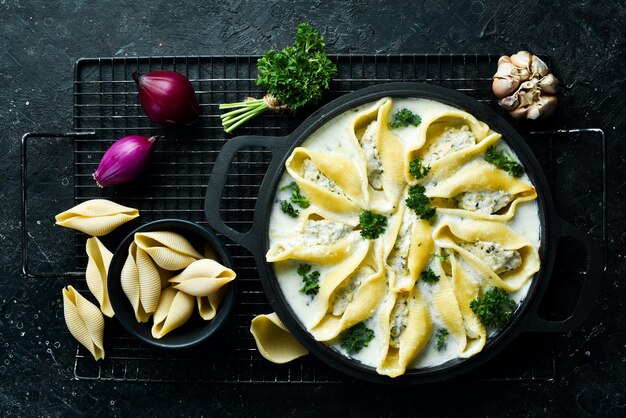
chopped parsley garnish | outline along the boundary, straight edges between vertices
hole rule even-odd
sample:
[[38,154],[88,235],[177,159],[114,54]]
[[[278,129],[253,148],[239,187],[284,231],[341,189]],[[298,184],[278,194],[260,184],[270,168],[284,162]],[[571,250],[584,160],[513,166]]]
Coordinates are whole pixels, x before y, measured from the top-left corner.
[[290,190],[292,193],[290,198],[291,202],[296,204],[302,208],[309,208],[310,204],[309,200],[303,195],[300,192],[298,185],[294,182],[280,188],[281,191]]
[[425,188],[420,185],[413,185],[408,190],[408,196],[406,200],[406,204],[408,208],[412,209],[420,219],[424,219],[430,221],[435,217],[436,213],[436,209],[430,206],[430,199],[425,194]]
[[418,126],[421,122],[421,118],[419,115],[415,114],[408,109],[405,108],[398,111],[393,115],[392,120],[389,124],[389,127],[392,129],[403,127],[408,127],[409,125]]
[[440,351],[446,348],[449,335],[449,331],[445,328],[442,328],[438,329],[435,335],[437,340],[436,343],[436,347],[437,351]]
[[449,255],[446,253],[442,251],[441,250],[441,254],[433,253],[432,256],[438,258],[441,263],[447,262],[446,261]]
[[524,167],[520,163],[513,159],[511,155],[506,151],[501,151],[496,149],[495,146],[492,146],[487,149],[484,160],[494,165],[498,168],[508,172],[510,174],[515,177],[521,177],[524,172]]
[[431,268],[427,268],[421,273],[420,280],[424,281],[425,283],[432,284],[436,283],[439,281],[440,277],[434,273],[434,272]]
[[431,165],[423,165],[421,158],[414,158],[409,164],[409,173],[417,180],[421,179],[427,175],[431,169]]
[[359,217],[361,229],[360,233],[363,238],[370,239],[375,239],[379,237],[384,231],[387,226],[388,220],[384,215],[377,214],[369,210],[365,210]]
[[365,326],[366,325],[362,322],[355,325],[345,332],[340,346],[345,349],[348,354],[358,353],[362,348],[367,347],[369,343],[374,337],[374,331]]
[[477,316],[486,327],[499,328],[505,325],[511,317],[513,312],[517,306],[516,302],[510,298],[506,291],[500,288],[491,288],[481,297],[476,298],[470,302],[470,308]]
[[306,264],[300,264],[296,271],[302,278],[304,285],[300,290],[303,293],[307,295],[316,295],[319,291],[319,279],[320,275],[319,271],[311,271],[313,266]]
[[293,207],[293,205],[286,200],[281,200],[280,202],[281,210],[286,214],[290,216],[295,218],[299,215],[299,211]]

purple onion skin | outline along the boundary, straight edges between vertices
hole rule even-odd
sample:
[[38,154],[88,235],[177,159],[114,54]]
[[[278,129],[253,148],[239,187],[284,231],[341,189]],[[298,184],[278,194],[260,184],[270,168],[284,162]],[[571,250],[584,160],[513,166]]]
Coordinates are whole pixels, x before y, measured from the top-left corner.
[[105,153],[97,169],[93,174],[96,184],[100,187],[105,187],[127,183],[137,178],[146,170],[150,163],[152,146],[158,137],[132,136],[126,136],[116,141]]
[[140,103],[143,110],[150,120],[157,124],[166,126],[181,125],[187,125],[197,121],[201,112],[194,90],[188,78],[176,72],[163,70],[142,75],[135,71],[132,75],[138,86]]

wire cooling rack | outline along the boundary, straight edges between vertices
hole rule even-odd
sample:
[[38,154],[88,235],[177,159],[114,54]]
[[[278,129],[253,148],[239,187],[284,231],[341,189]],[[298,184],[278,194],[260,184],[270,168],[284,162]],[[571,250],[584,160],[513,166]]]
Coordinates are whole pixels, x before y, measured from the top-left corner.
[[[221,128],[218,104],[244,100],[248,96],[261,97],[264,91],[255,85],[257,56],[201,56],[197,57],[143,57],[81,59],[76,63],[74,89],[74,130],[80,134],[73,136],[73,190],[76,203],[95,198],[105,197],[140,210],[142,223],[164,218],[181,218],[204,224],[203,203],[210,172],[221,147],[230,137]],[[146,382],[232,382],[341,383],[349,380],[310,355],[283,366],[271,364],[260,357],[248,329],[254,315],[273,311],[264,296],[253,259],[246,250],[226,240],[235,261],[239,284],[236,306],[228,323],[204,345],[188,351],[166,351],[148,347],[126,333],[115,319],[107,320],[105,337],[106,359],[96,363],[82,346],[77,347],[74,370],[77,379]],[[545,131],[532,132],[518,126],[537,155],[549,178],[560,214],[603,243],[606,239],[606,152],[603,132],[598,129]],[[325,100],[374,84],[398,81],[426,82],[456,89],[499,110],[491,91],[491,78],[497,67],[497,55],[335,55],[331,57],[340,70]],[[136,87],[130,76],[134,70],[144,73],[159,69],[177,70],[189,77],[196,90],[203,111],[199,124],[184,130],[166,130],[152,126],[139,107]],[[552,381],[558,373],[551,335],[521,335],[495,359],[463,378],[509,381]],[[118,138],[132,134],[150,135],[157,133],[166,136],[155,145],[152,169],[139,183],[101,190],[96,187],[91,176],[106,149]],[[222,200],[222,216],[231,227],[244,232],[250,227],[257,191],[269,162],[269,154],[257,148],[240,151],[233,162]],[[569,251],[558,258],[553,281],[560,292],[548,291],[542,312],[549,320],[568,316],[562,306],[573,306],[585,267]],[[295,115],[267,113],[237,131],[241,135],[287,135],[309,114],[305,111]],[[74,271],[85,271],[87,260],[84,250],[86,237],[78,232],[75,236]],[[572,190],[584,190],[586,201],[583,208]],[[77,278],[77,288],[90,297],[83,278]],[[569,305],[563,299],[563,285],[571,290]],[[25,249],[34,243],[26,242],[34,236],[25,233]],[[110,249],[116,245],[114,237],[109,240]],[[575,155],[568,151],[574,146],[578,147]]]

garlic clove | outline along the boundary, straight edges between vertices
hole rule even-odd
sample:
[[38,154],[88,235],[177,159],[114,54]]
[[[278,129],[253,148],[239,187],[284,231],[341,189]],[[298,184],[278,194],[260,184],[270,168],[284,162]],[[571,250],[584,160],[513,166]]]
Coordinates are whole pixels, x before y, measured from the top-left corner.
[[527,108],[523,107],[518,107],[510,111],[510,114],[513,118],[518,119],[522,119],[527,118]]
[[534,76],[538,75],[544,77],[542,76],[546,76],[549,72],[548,66],[538,57],[534,55],[532,57],[531,64],[530,68],[532,73]]
[[542,92],[553,95],[557,93],[559,86],[559,82],[557,78],[553,74],[549,73],[539,81],[538,86],[541,88]]
[[509,56],[503,55],[505,56],[501,56],[498,61],[498,66],[499,66],[505,63],[511,63],[511,60]]
[[540,118],[543,114],[542,106],[538,103],[536,103],[528,107],[526,114],[526,118],[533,120]]
[[493,80],[492,89],[496,97],[502,98],[511,94],[519,87],[519,81],[514,79],[508,78],[497,78]]
[[514,94],[512,95],[504,98],[499,101],[499,105],[506,110],[511,111],[518,107],[518,94]]
[[518,71],[517,67],[510,63],[503,63],[498,66],[497,72],[496,72],[493,77],[496,78],[502,78],[517,77],[518,73]]
[[556,109],[558,104],[558,97],[556,96],[540,96],[540,103],[542,107],[542,112],[544,117],[549,115],[553,113]]
[[510,60],[516,67],[525,69],[530,70],[532,55],[527,51],[519,51],[518,53],[511,55]]

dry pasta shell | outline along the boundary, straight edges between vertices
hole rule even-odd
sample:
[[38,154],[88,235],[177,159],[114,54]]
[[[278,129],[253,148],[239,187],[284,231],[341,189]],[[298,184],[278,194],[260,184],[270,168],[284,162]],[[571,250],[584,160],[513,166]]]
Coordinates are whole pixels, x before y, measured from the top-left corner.
[[96,360],[104,359],[105,355],[103,343],[104,325],[104,319],[101,310],[86,299],[75,290],[71,285],[62,290],[64,313],[65,321],[70,332],[78,342],[87,348]]
[[101,236],[106,235],[121,225],[139,216],[138,210],[133,208],[128,207],[103,199],[92,199],[84,202],[70,209],[55,216],[56,224],[61,226],[78,230],[92,236]]

